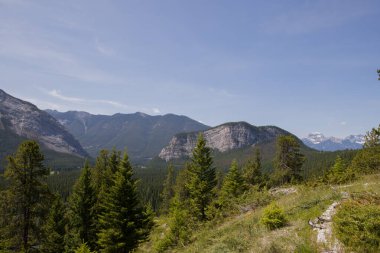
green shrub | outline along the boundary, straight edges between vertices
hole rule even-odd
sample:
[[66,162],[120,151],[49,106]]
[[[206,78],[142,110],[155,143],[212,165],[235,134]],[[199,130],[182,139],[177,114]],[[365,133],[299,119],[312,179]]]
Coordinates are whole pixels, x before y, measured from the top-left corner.
[[273,230],[285,226],[287,222],[287,219],[283,209],[276,205],[276,204],[272,204],[270,205],[264,209],[264,212],[262,217],[260,221],[261,223],[271,230]]
[[362,195],[353,200],[350,200],[342,204],[334,218],[334,230],[339,240],[347,247],[358,252],[380,252],[380,200],[379,196],[367,194],[368,195]]

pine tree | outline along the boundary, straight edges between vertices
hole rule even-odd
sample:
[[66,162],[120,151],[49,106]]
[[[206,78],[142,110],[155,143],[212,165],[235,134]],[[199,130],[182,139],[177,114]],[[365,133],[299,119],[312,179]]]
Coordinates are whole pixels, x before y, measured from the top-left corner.
[[261,158],[260,149],[256,148],[258,149],[255,149],[255,155],[253,159],[250,159],[244,168],[244,173],[243,178],[244,176],[245,182],[249,185],[261,185],[263,182],[263,176],[261,172],[262,167],[261,162]]
[[188,190],[190,195],[190,202],[194,215],[200,220],[206,220],[206,210],[211,202],[215,197],[215,189],[217,182],[216,180],[215,169],[213,166],[213,161],[211,156],[211,152],[210,148],[206,147],[206,142],[202,134],[199,134],[197,144],[193,152],[192,160],[188,170],[189,172],[189,181],[187,185]]
[[276,175],[278,176],[278,181],[281,183],[298,182],[302,180],[302,166],[305,159],[303,154],[300,153],[300,145],[294,137],[290,135],[284,135],[277,138],[277,144],[275,162]]
[[65,216],[65,207],[60,196],[56,195],[52,204],[44,229],[45,237],[43,241],[42,248],[42,252],[51,253],[64,252],[65,248],[65,243],[64,238],[66,231],[65,229],[67,224],[67,220]]
[[100,216],[99,220],[101,227],[101,229],[98,235],[98,243],[102,252],[119,252],[123,253],[132,251],[138,244],[146,239],[153,224],[151,214],[141,207],[137,196],[136,181],[133,177],[133,170],[129,162],[128,156],[125,152],[123,160],[120,163],[119,169],[114,178],[114,182],[109,191],[103,204],[104,212]]
[[92,253],[90,249],[87,245],[86,243],[82,243],[74,252],[75,253]]
[[365,138],[364,148],[373,148],[379,146],[380,146],[380,124],[377,129],[373,127],[371,131],[366,133]]
[[96,216],[94,211],[94,207],[96,202],[96,197],[94,189],[91,182],[91,175],[89,165],[87,161],[86,161],[83,169],[79,178],[74,187],[72,195],[70,196],[69,203],[70,236],[75,239],[71,239],[73,244],[69,246],[76,248],[80,242],[86,243],[93,250],[96,246]]
[[173,166],[172,164],[169,164],[168,169],[167,175],[165,181],[164,180],[163,190],[161,194],[162,203],[161,206],[161,210],[163,213],[167,213],[169,210],[170,206],[170,202],[171,200],[174,196],[174,186],[175,180]]
[[4,249],[11,248],[16,251],[29,252],[32,246],[40,243],[40,238],[42,234],[42,228],[44,221],[44,217],[48,210],[48,206],[47,202],[51,196],[46,183],[46,179],[49,174],[49,170],[43,166],[44,155],[40,152],[39,145],[34,141],[26,141],[21,143],[15,155],[8,157],[8,165],[5,172],[5,176],[9,181],[10,185],[8,189],[2,192],[4,204],[8,205],[2,207],[3,212],[1,220],[0,236],[1,240],[0,244]]
[[231,164],[231,166],[224,180],[221,192],[221,199],[225,201],[230,199],[231,198],[235,198],[237,197],[243,192],[244,188],[243,179],[238,167],[237,161],[233,160]]

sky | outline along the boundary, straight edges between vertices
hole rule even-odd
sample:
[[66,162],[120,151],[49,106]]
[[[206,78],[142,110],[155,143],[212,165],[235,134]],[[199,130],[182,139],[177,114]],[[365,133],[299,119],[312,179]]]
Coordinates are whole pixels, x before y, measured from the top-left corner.
[[184,115],[211,126],[233,121],[245,121],[255,125],[276,125],[301,137],[317,131],[329,136],[344,137],[351,134],[362,134],[380,124],[380,85],[376,71],[380,66],[380,0],[273,0],[269,1],[179,0],[103,0],[64,0],[0,0],[0,89],[14,96],[36,104],[41,109],[54,109],[59,111],[80,110],[96,114],[133,113],[138,111],[153,115],[161,115],[169,113]]

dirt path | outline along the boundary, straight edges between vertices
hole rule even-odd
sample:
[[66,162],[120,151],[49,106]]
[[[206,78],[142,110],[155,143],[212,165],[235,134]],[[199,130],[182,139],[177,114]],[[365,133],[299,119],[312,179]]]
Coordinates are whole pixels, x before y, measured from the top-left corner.
[[327,253],[338,253],[343,252],[342,245],[337,238],[333,237],[332,226],[332,218],[336,212],[336,208],[341,204],[341,202],[348,198],[349,196],[347,192],[342,192],[342,200],[332,203],[326,210],[323,214],[312,221],[310,219],[309,223],[313,228],[313,229],[317,231],[317,244],[321,245],[322,251],[320,252]]

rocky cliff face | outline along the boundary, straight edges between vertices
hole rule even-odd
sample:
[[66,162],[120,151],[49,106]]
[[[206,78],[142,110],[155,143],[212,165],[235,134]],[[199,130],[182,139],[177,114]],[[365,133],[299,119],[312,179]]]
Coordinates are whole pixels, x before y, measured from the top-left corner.
[[79,156],[87,156],[87,154],[76,139],[69,133],[65,129],[58,121],[47,113],[40,110],[34,105],[11,96],[0,89],[0,130],[13,133],[21,137],[37,140],[47,148],[62,153],[73,154]]
[[[234,149],[257,145],[255,144],[270,142],[275,140],[277,136],[290,133],[277,127],[271,126],[256,127],[244,122],[238,122],[234,123],[227,123],[202,132],[207,142],[207,146],[220,152],[225,152]],[[191,133],[187,133],[175,135],[171,140],[168,146],[162,149],[159,155],[160,158],[168,161],[174,159],[189,157],[197,142],[197,137],[200,132],[195,132]]]

